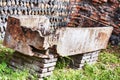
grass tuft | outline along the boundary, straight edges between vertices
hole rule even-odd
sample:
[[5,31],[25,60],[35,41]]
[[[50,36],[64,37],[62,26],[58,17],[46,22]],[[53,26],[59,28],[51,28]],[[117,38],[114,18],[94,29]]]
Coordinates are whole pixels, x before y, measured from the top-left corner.
[[[53,73],[54,74],[49,77],[47,77],[43,80],[120,80],[120,56],[119,52],[117,53],[113,51],[115,50],[109,51],[105,50],[104,52],[103,50],[99,56],[99,59],[97,63],[93,65],[90,65],[86,63],[83,69],[81,70],[74,70],[69,68],[69,64],[71,60],[69,57],[65,57],[63,58],[61,57],[59,58],[57,63],[56,68]],[[38,80],[36,76],[32,75],[29,73],[29,69],[19,70],[14,70],[8,67],[7,62],[10,58],[12,55],[14,51],[8,48],[3,47],[5,46],[0,45],[0,80]]]
[[[59,69],[59,67],[54,71],[53,75],[47,78],[44,79],[47,80],[120,80],[120,59],[118,55],[120,55],[120,54],[117,55],[113,53],[109,53],[106,51],[104,51],[100,53],[98,62],[94,65],[85,64],[84,69],[80,70],[77,70],[69,69],[65,67],[63,67]],[[62,65],[63,64],[62,59],[59,65]]]
[[114,54],[111,54],[107,52],[102,52],[99,57],[99,61],[105,64],[116,64],[120,62],[120,58]]

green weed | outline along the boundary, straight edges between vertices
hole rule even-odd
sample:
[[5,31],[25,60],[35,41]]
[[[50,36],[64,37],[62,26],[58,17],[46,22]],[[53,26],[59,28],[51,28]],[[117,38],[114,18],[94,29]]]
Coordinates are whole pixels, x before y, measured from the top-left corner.
[[70,57],[59,57],[56,65],[56,69],[60,69],[67,68],[69,66],[71,59]]
[[[56,69],[53,74],[53,75],[47,78],[44,79],[47,80],[120,80],[120,64],[119,66],[120,62],[119,57],[114,54],[111,54],[106,52],[102,52],[99,56],[99,62],[94,65],[85,64],[84,69],[82,70],[76,70],[65,68],[65,67],[61,69]],[[58,65],[62,65],[62,61],[61,63]]]
[[26,80],[27,79],[29,75],[27,70],[23,70],[23,71],[16,70],[14,71],[13,69],[9,68],[5,62],[2,62],[0,65],[0,80]]
[[120,57],[119,59],[118,55],[108,53],[104,51],[104,52],[101,53],[99,57],[99,61],[105,64],[111,64],[111,63],[115,64],[120,63]]
[[[47,77],[43,80],[120,80],[120,54],[115,55],[117,54],[114,52],[108,53],[110,52],[104,51],[99,55],[99,59],[98,62],[94,65],[85,64],[84,68],[81,70],[74,70],[69,68],[69,64],[71,60],[69,57],[63,57],[65,58],[61,57],[59,58],[57,63],[56,68],[53,73],[54,74],[49,77]],[[19,70],[14,70],[8,67],[7,62],[10,58],[12,55],[14,51],[8,48],[3,47],[5,46],[0,45],[0,80],[38,80],[36,76],[31,74],[30,75],[29,69]]]
[[0,80],[25,80],[29,78],[33,80],[36,80],[36,77],[35,76],[30,74],[29,71],[29,69],[19,70],[15,69],[17,70],[14,70],[10,68],[9,68],[7,63],[11,57],[14,52],[15,51],[9,48],[4,47],[1,43],[0,45]]
[[4,62],[2,61],[7,62],[8,61],[14,52],[15,51],[9,48],[7,48],[1,44],[0,45],[0,62]]

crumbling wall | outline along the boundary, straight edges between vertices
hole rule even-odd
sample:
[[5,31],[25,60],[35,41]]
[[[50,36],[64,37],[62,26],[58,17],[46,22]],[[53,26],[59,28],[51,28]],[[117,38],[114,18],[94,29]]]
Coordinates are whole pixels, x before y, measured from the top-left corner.
[[115,45],[116,45],[120,44],[120,2],[117,0],[75,0],[77,1],[73,0],[72,0],[70,8],[71,10],[70,19],[70,23],[69,21],[68,26],[69,26],[73,27],[71,26],[87,27],[97,27],[95,26],[99,27],[106,26],[110,25],[110,26],[114,27],[113,34],[111,37],[110,42]]
[[[119,7],[120,9],[119,5],[120,5],[118,1],[116,0],[78,0],[75,2],[71,2],[71,16],[70,15],[71,20],[74,20],[72,21],[76,20],[76,21],[82,18],[83,21],[81,22],[84,23],[80,26],[84,27],[88,27],[97,26],[97,25],[93,24],[92,25],[92,20],[94,24],[96,22],[99,24],[103,24],[104,26],[106,25],[110,25],[114,27],[115,29],[114,33],[115,32],[117,35],[119,32],[119,31],[117,32],[116,28],[118,28],[120,23],[119,24],[120,16]],[[88,19],[89,21],[87,21]],[[91,22],[89,22],[90,20]]]
[[120,42],[120,2],[117,0],[0,0],[0,36],[1,40],[4,36],[7,23],[7,17],[11,15],[46,15],[50,20],[51,24],[51,28],[55,29],[58,27],[68,26],[71,27],[95,27],[110,26],[114,27],[113,35],[112,36],[110,40],[112,43],[113,44],[117,44],[117,46]]

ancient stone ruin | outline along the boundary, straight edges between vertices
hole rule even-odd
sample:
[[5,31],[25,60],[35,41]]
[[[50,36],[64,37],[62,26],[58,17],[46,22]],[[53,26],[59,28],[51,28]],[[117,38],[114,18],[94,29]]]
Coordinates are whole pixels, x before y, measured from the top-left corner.
[[87,61],[90,65],[96,62],[98,58],[99,51],[106,48],[108,41],[112,31],[112,27],[114,28],[113,30],[113,34],[110,39],[111,43],[115,45],[119,45],[120,41],[120,2],[117,0],[0,0],[0,27],[1,37],[2,41],[4,38],[4,45],[13,49],[16,50],[16,51],[11,59],[9,63],[11,68],[17,68],[22,69],[25,67],[31,69],[31,73],[33,73],[32,70],[33,70],[38,73],[38,77],[42,78],[51,75],[51,74],[55,67],[57,59],[60,56],[68,56],[73,60],[70,65],[70,67],[77,69],[81,69]]
[[[114,34],[117,36],[113,36],[112,41],[113,39],[113,43],[118,44],[119,42],[119,38],[120,28],[119,30],[120,22],[120,4],[119,0],[0,0],[0,18],[1,38],[3,38],[5,33],[4,32],[6,28],[8,16],[13,15],[45,15],[49,16],[51,22],[53,27],[58,26],[65,26],[67,22],[70,22],[68,26],[74,26],[85,27],[102,26],[109,25],[114,27],[113,35]],[[118,38],[117,42],[116,43],[114,39]],[[57,23],[58,21],[62,23]],[[67,19],[69,20],[66,20]],[[81,24],[78,24],[79,23]]]

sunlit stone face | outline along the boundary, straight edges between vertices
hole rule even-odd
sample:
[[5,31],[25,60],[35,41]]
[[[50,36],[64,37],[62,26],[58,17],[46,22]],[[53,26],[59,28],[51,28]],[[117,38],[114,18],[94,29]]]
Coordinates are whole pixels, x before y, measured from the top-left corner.
[[40,30],[42,33],[42,35],[46,35],[50,32],[50,28],[51,22],[50,24],[49,18],[48,18],[45,16],[41,16],[39,17],[38,30]]

